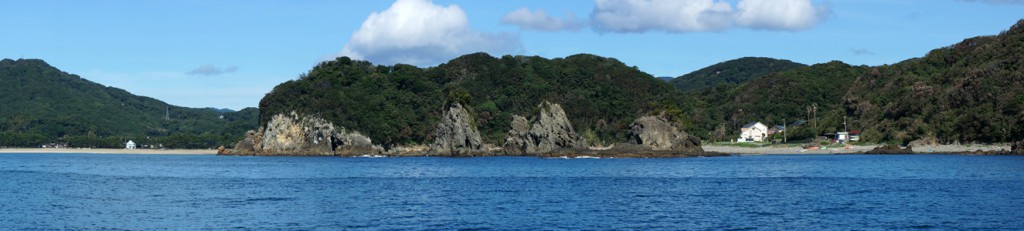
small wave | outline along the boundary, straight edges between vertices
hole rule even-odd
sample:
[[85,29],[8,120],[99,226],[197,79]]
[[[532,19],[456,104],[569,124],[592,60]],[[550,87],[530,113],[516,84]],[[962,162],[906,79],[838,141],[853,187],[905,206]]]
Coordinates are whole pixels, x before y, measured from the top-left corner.
[[908,226],[904,228],[913,229],[933,229],[937,228],[937,227],[929,225],[911,225],[913,226]]
[[383,158],[388,156],[382,155],[361,155],[356,157],[367,158]]
[[247,202],[251,202],[270,201],[289,201],[296,200],[296,198],[286,197],[261,197],[257,198],[249,198],[244,201]]
[[579,159],[600,159],[600,157],[588,156],[577,156],[574,158]]

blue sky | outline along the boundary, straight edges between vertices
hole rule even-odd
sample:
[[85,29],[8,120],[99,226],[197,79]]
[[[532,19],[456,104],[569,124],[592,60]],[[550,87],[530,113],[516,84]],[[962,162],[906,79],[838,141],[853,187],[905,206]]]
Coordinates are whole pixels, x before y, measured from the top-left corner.
[[5,2],[0,8],[4,21],[0,45],[0,58],[39,58],[62,70],[102,84],[183,106],[239,109],[257,106],[259,100],[277,84],[296,78],[319,62],[345,54],[383,64],[401,62],[430,67],[461,54],[482,51],[496,55],[537,55],[550,58],[586,53],[616,58],[655,76],[678,76],[718,62],[748,56],[781,58],[809,64],[838,60],[857,65],[882,65],[922,56],[932,49],[950,45],[969,37],[998,34],[1024,17],[1024,0],[616,0],[498,1],[414,0],[382,1],[210,1],[206,0],[156,1],[101,0],[89,1],[62,1],[40,0]]

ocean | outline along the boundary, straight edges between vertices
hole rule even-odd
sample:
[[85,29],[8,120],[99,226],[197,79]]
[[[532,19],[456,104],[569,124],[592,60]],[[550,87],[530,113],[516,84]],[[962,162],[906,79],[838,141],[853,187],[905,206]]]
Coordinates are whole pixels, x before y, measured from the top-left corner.
[[901,155],[778,155],[656,159],[570,159],[521,157],[435,158],[241,157],[192,155],[24,154],[0,154],[0,230],[62,229],[192,230],[196,229],[321,230],[671,230],[736,230],[963,229],[1024,229],[1024,156]]

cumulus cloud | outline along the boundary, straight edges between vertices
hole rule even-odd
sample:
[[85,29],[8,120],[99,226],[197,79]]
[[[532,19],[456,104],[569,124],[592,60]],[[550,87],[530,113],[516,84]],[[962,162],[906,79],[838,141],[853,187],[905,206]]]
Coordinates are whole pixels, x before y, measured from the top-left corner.
[[187,75],[202,75],[211,76],[218,75],[235,72],[238,70],[238,66],[231,66],[224,68],[217,67],[211,64],[207,64],[193,69],[193,70],[186,72]]
[[436,5],[429,0],[398,0],[384,11],[372,13],[352,35],[350,40],[344,47],[340,55],[386,65],[401,63],[421,66],[438,64],[463,54],[477,52],[510,53],[521,48],[519,37],[512,34],[495,34],[476,31],[469,27],[468,19],[464,11],[456,5],[442,6]]
[[520,8],[503,16],[501,22],[505,24],[509,24],[518,26],[523,29],[546,31],[552,31],[571,30],[576,31],[583,27],[584,23],[577,19],[574,14],[569,13],[563,18],[549,16],[545,11],[541,10],[531,11],[527,8]]
[[793,31],[806,29],[811,27],[816,23],[822,20],[828,13],[829,9],[824,6],[815,6],[808,0],[743,0],[738,3],[737,8],[736,21],[738,25],[756,29],[779,30],[788,30]]
[[809,0],[740,0],[735,8],[727,2],[720,0],[595,0],[595,7],[591,15],[591,23],[596,31],[626,33],[634,32],[661,31],[677,33],[726,30],[737,27],[768,30],[781,30],[794,31],[807,29],[824,20],[829,11],[827,6],[815,5]]
[[733,8],[727,3],[722,1],[702,0],[596,0],[594,9],[590,16],[595,30],[605,32],[644,32],[652,30],[661,30],[671,32],[686,32],[722,30],[731,26],[730,17]]

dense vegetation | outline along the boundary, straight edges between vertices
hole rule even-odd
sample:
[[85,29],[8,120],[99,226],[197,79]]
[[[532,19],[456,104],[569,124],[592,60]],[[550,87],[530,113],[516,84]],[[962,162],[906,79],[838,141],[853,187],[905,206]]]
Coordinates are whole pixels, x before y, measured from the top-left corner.
[[715,87],[722,84],[733,86],[744,83],[770,73],[778,72],[806,66],[806,65],[786,60],[768,58],[752,57],[744,57],[715,64],[673,79],[668,82],[681,91],[688,93]]
[[863,130],[862,140],[870,142],[906,143],[913,140],[933,138],[945,143],[968,142],[1003,142],[1019,140],[1024,134],[1024,66],[1024,19],[1000,35],[971,38],[951,46],[933,50],[924,57],[907,60],[896,64],[876,67],[851,66],[838,62],[834,62],[772,73],[735,86],[726,84],[688,94],[686,110],[694,125],[692,129],[698,135],[714,140],[728,139],[744,122],[761,121],[769,126],[799,119],[812,121],[790,133],[791,138],[804,139],[824,133],[843,130],[844,116],[849,130]]
[[279,85],[260,102],[262,119],[267,120],[272,115],[293,110],[318,115],[338,125],[367,134],[376,142],[387,145],[420,143],[430,141],[446,102],[461,102],[468,106],[485,141],[492,144],[501,144],[510,125],[512,115],[533,116],[538,104],[545,100],[561,104],[575,128],[594,143],[624,142],[626,128],[637,116],[653,111],[679,109],[671,106],[681,101],[677,92],[662,81],[614,59],[585,54],[555,59],[521,56],[492,57],[484,53],[464,55],[436,67],[423,69],[408,65],[380,66],[343,57],[320,64],[298,79]]
[[865,128],[865,134],[872,134],[872,141],[906,141],[921,138],[934,138],[946,142],[1001,142],[1019,140],[1024,134],[1024,55],[1024,19],[1009,29],[996,36],[987,36],[971,38],[951,46],[933,50],[924,57],[909,60],[892,65],[875,68],[858,79],[843,98],[843,109]]
[[[0,62],[0,107],[0,146],[13,147],[38,147],[45,144],[64,144],[73,147],[122,148],[125,142],[130,139],[141,145],[171,148],[214,148],[220,145],[229,146],[239,139],[245,131],[256,127],[258,109],[250,108],[237,112],[226,112],[213,108],[197,109],[174,106],[152,98],[137,96],[118,88],[104,86],[61,71],[40,60],[24,59],[17,60],[5,59]],[[169,111],[169,120],[165,118]]]

